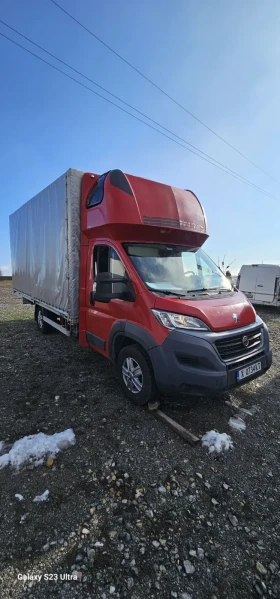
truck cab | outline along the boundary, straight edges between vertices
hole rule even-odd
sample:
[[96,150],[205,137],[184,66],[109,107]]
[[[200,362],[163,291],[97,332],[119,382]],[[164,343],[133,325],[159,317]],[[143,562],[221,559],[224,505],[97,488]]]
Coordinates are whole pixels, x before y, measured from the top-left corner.
[[82,177],[81,200],[80,290],[79,341],[82,346],[89,346],[114,362],[125,394],[136,404],[141,405],[155,400],[158,395],[190,394],[211,396],[249,381],[265,373],[271,365],[272,359],[267,328],[242,292],[234,288],[201,247],[208,237],[206,217],[202,206],[195,193],[126,174],[119,170],[112,170],[102,175],[86,173]]

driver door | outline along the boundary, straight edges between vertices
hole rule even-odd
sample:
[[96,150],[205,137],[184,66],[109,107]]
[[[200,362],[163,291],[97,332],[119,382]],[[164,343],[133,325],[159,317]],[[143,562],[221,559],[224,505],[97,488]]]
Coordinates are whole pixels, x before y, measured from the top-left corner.
[[117,320],[133,320],[133,316],[134,302],[118,299],[113,299],[107,303],[95,301],[93,306],[90,301],[90,292],[95,290],[94,280],[97,274],[108,272],[116,276],[127,276],[125,268],[118,254],[111,245],[100,244],[96,244],[93,248],[92,264],[90,266],[90,270],[88,278],[89,284],[87,295],[86,337],[89,343],[92,347],[108,357],[108,343],[110,334],[112,327]]

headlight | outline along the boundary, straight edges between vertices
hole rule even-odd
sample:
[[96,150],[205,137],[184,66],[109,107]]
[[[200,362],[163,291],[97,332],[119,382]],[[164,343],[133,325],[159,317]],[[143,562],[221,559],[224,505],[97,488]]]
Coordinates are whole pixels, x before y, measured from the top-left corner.
[[209,330],[209,328],[204,322],[199,319],[180,314],[171,313],[163,311],[155,310],[151,310],[159,322],[164,326],[169,329],[180,329],[203,330]]

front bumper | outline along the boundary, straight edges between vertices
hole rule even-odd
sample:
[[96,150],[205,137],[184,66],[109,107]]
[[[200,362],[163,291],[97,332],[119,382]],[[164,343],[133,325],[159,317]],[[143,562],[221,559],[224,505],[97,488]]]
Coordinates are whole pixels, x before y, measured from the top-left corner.
[[[266,326],[262,323],[262,344],[258,351],[247,357],[231,363],[222,360],[214,343],[222,338],[231,337],[239,331],[220,333],[200,333],[192,331],[171,331],[161,346],[156,346],[148,352],[152,363],[159,392],[164,395],[184,394],[195,396],[214,396],[226,390],[245,384],[262,375],[269,369],[272,363],[272,353],[269,347],[269,339]],[[241,369],[261,361],[261,370],[251,376],[244,379],[240,382],[237,381],[237,372]],[[249,331],[254,331],[254,327],[250,326],[239,330],[245,335]]]

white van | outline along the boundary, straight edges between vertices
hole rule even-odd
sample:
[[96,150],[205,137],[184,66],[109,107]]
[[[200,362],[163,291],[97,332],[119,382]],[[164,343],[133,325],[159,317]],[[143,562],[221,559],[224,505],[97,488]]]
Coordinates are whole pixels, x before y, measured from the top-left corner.
[[244,293],[251,302],[253,304],[280,306],[280,266],[271,264],[254,264],[252,265],[243,265],[238,276],[237,284],[237,288]]

